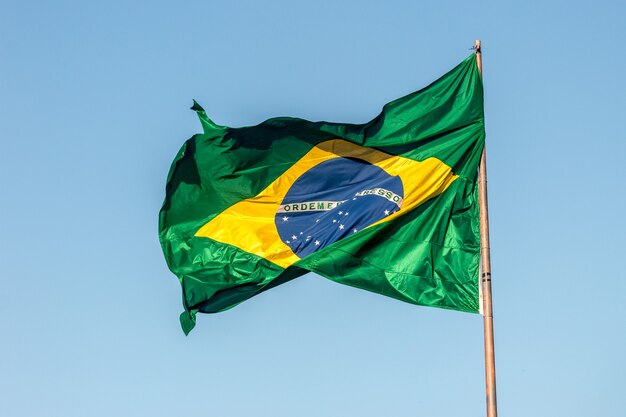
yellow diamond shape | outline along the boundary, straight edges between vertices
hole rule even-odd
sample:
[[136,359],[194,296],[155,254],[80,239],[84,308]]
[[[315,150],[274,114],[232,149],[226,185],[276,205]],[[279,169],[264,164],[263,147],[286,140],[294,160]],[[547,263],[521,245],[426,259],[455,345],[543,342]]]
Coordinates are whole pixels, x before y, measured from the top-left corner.
[[195,236],[211,238],[216,241],[234,246],[263,258],[285,268],[301,260],[281,239],[275,224],[275,215],[285,196],[294,182],[303,174],[320,163],[339,157],[348,157],[364,160],[382,169],[392,176],[399,176],[404,186],[404,200],[401,208],[396,212],[374,223],[368,227],[391,220],[408,212],[429,199],[442,193],[458,177],[452,173],[452,169],[437,158],[429,158],[423,161],[416,161],[398,156],[393,156],[377,150],[360,146],[341,139],[334,139],[318,144],[273,182],[256,196],[239,202],[228,208],[203,226],[196,232]]

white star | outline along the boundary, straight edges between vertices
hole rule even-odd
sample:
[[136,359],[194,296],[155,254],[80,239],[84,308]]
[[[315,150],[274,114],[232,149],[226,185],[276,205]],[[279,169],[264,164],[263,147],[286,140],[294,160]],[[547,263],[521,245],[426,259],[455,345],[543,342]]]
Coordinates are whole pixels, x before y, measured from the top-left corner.
[[388,210],[386,210],[384,211],[385,215],[389,215],[390,213],[390,211]]
[[320,220],[321,219],[316,219],[316,222],[319,222]]
[[334,219],[333,218],[332,222],[335,223],[338,221]]
[[301,235],[303,235],[303,232],[298,233]]
[[297,240],[297,236],[296,235],[292,235],[292,240]]
[[286,244],[290,244],[290,241],[285,241]]
[[349,212],[347,212],[343,215],[348,216],[349,214]]
[[357,233],[358,230],[357,229],[353,229],[353,233]]
[[343,230],[344,229],[344,225],[342,224],[340,224],[339,227],[340,230]]
[[306,242],[310,241],[310,238],[306,238],[305,240]]
[[338,214],[341,215],[343,214],[343,211],[339,211]]
[[286,216],[285,216],[281,219],[285,222],[287,222],[289,218]]
[[320,245],[321,242],[318,240],[317,240],[314,242],[316,246]]

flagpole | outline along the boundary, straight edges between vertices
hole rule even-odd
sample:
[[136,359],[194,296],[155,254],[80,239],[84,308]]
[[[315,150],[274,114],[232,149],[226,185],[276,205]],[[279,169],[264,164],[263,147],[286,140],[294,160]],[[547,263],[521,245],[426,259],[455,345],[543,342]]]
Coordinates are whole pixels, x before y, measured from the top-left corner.
[[[491,271],[490,255],[489,232],[488,202],[487,193],[486,154],[485,147],[483,149],[479,169],[478,187],[480,216],[480,231],[482,276],[481,280],[483,300],[483,308],[485,359],[486,393],[487,417],[497,417],[496,385],[495,364],[494,339],[492,300]],[[481,41],[476,39],[474,46],[478,68],[482,77],[482,64]]]

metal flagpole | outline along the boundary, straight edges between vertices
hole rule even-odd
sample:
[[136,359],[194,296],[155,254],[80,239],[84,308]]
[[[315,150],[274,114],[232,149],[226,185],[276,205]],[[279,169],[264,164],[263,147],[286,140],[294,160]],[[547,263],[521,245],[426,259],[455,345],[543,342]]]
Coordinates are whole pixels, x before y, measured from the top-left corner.
[[[486,152],[484,147],[482,154],[479,168],[478,187],[479,199],[480,221],[481,262],[482,272],[481,283],[482,287],[483,305],[485,360],[487,417],[497,417],[496,385],[494,343],[492,303],[491,269],[490,258],[489,229],[487,187],[486,168]],[[478,68],[482,77],[482,65],[481,44],[481,40],[475,40],[474,48],[476,55]]]

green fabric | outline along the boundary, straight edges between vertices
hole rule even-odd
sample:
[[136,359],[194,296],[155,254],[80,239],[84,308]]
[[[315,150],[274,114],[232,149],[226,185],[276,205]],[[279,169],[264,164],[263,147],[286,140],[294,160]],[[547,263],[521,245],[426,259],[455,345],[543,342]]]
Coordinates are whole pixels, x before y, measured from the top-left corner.
[[[415,304],[478,313],[479,228],[477,196],[477,168],[485,140],[482,80],[473,54],[428,87],[386,104],[380,115],[365,124],[345,124],[309,121],[293,118],[273,118],[253,127],[233,128],[215,125],[195,101],[192,108],[199,116],[204,132],[189,139],[177,154],[168,175],[165,200],[159,216],[159,237],[168,266],[182,283],[184,312],[180,317],[185,334],[194,327],[196,312],[212,313],[225,310],[268,289],[311,271],[337,282],[368,290]],[[294,265],[285,269],[259,256],[205,237],[193,236],[203,225],[237,202],[256,196],[319,143],[337,138],[416,161],[434,157],[448,165],[458,177],[442,194],[427,201],[406,214],[385,223],[375,225],[336,242],[303,258]]]

